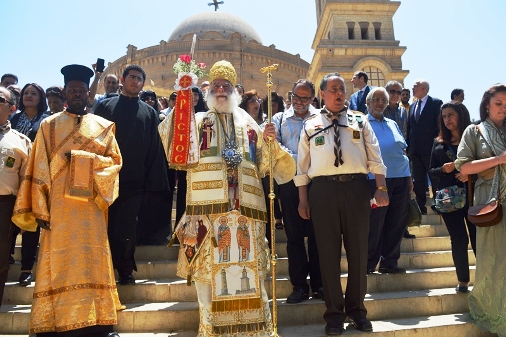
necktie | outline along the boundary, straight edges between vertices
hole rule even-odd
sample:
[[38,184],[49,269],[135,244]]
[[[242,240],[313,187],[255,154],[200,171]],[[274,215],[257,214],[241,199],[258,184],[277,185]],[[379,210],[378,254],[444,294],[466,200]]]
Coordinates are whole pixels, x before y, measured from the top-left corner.
[[415,117],[417,123],[420,117],[421,111],[422,100],[418,100],[417,103],[417,107],[415,113]]
[[334,131],[334,153],[336,158],[335,160],[334,167],[338,167],[344,163],[343,158],[342,160],[342,155],[340,143],[340,138],[338,124],[338,120],[333,118],[332,122]]
[[358,93],[357,107],[359,104],[360,106],[360,104],[362,100],[363,94],[364,94],[362,90],[361,89]]

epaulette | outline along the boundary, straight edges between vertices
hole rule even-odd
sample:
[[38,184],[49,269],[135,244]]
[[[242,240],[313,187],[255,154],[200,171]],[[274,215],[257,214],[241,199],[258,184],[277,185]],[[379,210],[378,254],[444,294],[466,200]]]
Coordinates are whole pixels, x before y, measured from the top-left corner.
[[347,112],[347,116],[349,123],[353,123],[356,120],[358,124],[359,128],[363,128],[363,124],[365,116],[365,114],[360,111],[350,110]]
[[308,141],[311,137],[307,132],[305,127],[307,122],[308,121],[318,116],[318,114],[315,114],[309,117],[303,122],[303,126],[302,126],[304,131],[306,135],[307,138],[308,136]]

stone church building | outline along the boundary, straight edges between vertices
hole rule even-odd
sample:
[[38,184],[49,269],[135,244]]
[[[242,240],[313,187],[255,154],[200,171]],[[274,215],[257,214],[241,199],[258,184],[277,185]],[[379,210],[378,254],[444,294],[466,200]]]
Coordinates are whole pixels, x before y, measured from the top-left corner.
[[317,85],[325,73],[338,71],[346,80],[348,98],[353,92],[351,80],[354,71],[362,70],[369,74],[369,85],[382,86],[390,80],[396,80],[402,83],[408,74],[408,70],[403,70],[401,58],[406,49],[395,40],[393,22],[393,16],[400,5],[400,1],[380,0],[315,0],[318,26],[312,46],[315,51],[311,64],[295,55],[277,49],[274,45],[264,46],[261,38],[252,26],[237,16],[223,12],[206,12],[194,15],[181,22],[172,33],[167,41],[163,40],[157,45],[138,50],[134,45],[128,45],[126,54],[108,65],[106,73],[114,73],[119,77],[126,66],[139,63],[147,73],[145,88],[154,90],[158,96],[169,96],[173,89],[176,77],[171,68],[181,54],[189,54],[191,47],[193,35],[197,35],[194,58],[198,61],[208,64],[208,68],[217,61],[225,59],[233,63],[238,75],[238,81],[247,89],[255,88],[263,95],[266,79],[259,69],[270,62],[280,64],[274,76],[272,89],[285,97],[295,81],[301,78],[307,78]]

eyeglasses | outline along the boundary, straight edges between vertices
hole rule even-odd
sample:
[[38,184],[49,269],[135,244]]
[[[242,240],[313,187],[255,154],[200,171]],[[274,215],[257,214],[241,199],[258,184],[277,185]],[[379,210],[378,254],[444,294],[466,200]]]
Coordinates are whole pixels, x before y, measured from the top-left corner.
[[373,98],[372,101],[376,103],[380,102],[386,104],[387,102],[387,100],[385,99]]
[[6,103],[12,106],[13,105],[15,105],[9,101],[5,98],[0,96],[0,104],[2,104]]
[[301,97],[295,94],[292,94],[291,97],[292,97],[292,101],[299,101],[304,104],[308,102],[308,101],[312,99],[312,97]]
[[144,79],[141,77],[133,75],[129,75],[126,77],[136,82],[142,82],[140,83],[144,82]]
[[259,99],[252,99],[248,100],[248,103],[259,103],[262,101]]
[[390,92],[389,93],[393,95],[395,94],[400,95],[402,94],[402,91],[397,91],[392,89],[388,91]]
[[222,90],[229,91],[230,89],[230,85],[226,84],[227,83],[221,84],[217,83],[213,83],[213,88],[216,90],[220,89],[220,87],[224,89]]

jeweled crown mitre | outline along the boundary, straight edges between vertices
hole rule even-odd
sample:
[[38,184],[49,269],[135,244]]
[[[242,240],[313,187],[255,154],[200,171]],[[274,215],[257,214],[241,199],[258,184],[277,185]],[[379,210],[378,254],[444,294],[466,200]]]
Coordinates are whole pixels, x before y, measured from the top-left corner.
[[230,82],[234,87],[236,84],[237,76],[234,68],[232,64],[226,60],[222,60],[215,63],[210,70],[209,76],[211,81],[213,81],[216,79],[224,79]]

